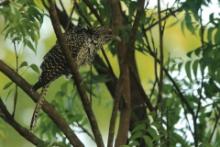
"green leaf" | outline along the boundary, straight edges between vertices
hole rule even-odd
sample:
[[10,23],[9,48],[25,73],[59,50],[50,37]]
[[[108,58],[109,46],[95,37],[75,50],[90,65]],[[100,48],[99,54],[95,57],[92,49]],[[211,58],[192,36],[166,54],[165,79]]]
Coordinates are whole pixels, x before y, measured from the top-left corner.
[[35,54],[36,52],[36,50],[34,46],[31,41],[27,40],[25,42],[24,40],[24,45],[27,45]]
[[153,147],[153,145],[152,141],[149,136],[144,135],[143,138],[145,143],[147,147]]
[[193,26],[192,17],[190,14],[191,13],[186,13],[185,18],[185,24],[188,30],[193,34],[195,34],[195,30]]
[[140,132],[136,132],[131,136],[131,140],[135,140],[142,137],[143,136],[143,132],[138,131]]
[[191,61],[188,61],[185,65],[185,69],[188,79],[192,82],[191,69]]
[[132,130],[132,134],[133,133],[144,130],[146,127],[146,125],[142,123],[135,126],[136,127]]
[[23,61],[20,65],[19,68],[23,68],[22,67],[28,66],[28,65],[27,61]]
[[197,60],[193,62],[192,66],[194,77],[197,78],[197,74],[199,62],[198,60]]
[[94,75],[96,76],[92,76],[92,82],[93,84],[102,83],[109,81],[110,79],[108,76],[104,75]]
[[210,43],[214,42],[213,41],[213,33],[215,29],[211,27],[211,28],[208,29],[207,34],[207,38]]
[[216,44],[220,44],[220,36],[219,38],[220,34],[220,26],[219,26],[215,35],[214,38]]
[[11,82],[6,83],[4,87],[3,86],[3,90],[4,90],[10,87],[13,83],[14,82],[9,81]]
[[156,131],[156,130],[151,127],[150,126],[147,130],[147,131],[153,139],[154,140],[156,141],[157,140],[160,138]]
[[40,73],[38,66],[35,64],[31,64],[30,66],[32,70],[36,72],[36,73]]
[[81,114],[75,114],[77,115],[73,115],[71,121],[74,122],[78,122],[82,120],[83,119],[83,115]]

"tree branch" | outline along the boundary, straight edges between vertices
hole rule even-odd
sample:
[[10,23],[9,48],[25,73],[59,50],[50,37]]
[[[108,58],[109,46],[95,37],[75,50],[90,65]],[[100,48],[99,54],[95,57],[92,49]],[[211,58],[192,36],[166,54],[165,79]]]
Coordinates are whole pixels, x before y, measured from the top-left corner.
[[[120,75],[119,79],[121,80],[122,92],[123,96],[124,106],[121,110],[120,117],[119,127],[118,132],[115,143],[115,147],[116,145],[117,147],[121,145],[126,144],[130,125],[131,109],[131,95],[130,82],[129,59],[127,58],[128,56],[128,48],[126,47],[126,43],[124,38],[122,38],[122,39],[118,44],[118,55],[120,71]],[[121,27],[123,26],[124,22],[119,2],[116,0],[108,0],[109,3],[112,10],[112,22],[113,30],[117,35],[119,32]]]
[[82,81],[80,76],[76,62],[72,58],[70,51],[67,46],[66,39],[65,41],[64,36],[61,31],[60,24],[57,14],[54,2],[53,0],[49,0],[50,6],[49,11],[53,27],[59,43],[61,46],[64,54],[70,67],[73,77],[74,80],[78,91],[85,110],[91,126],[93,133],[95,137],[96,142],[98,147],[104,147],[104,144],[102,138],[97,122],[90,104],[88,96],[87,96],[85,88],[81,85]]
[[11,126],[22,136],[26,139],[32,143],[37,146],[45,146],[47,143],[42,140],[36,136],[31,132],[27,129],[23,127],[16,121],[15,121],[13,117],[9,112],[6,107],[1,98],[0,99],[0,112],[2,112],[2,114],[0,114],[0,117]]
[[[45,113],[49,114],[48,115],[58,127],[59,129],[63,131],[63,132],[66,136],[72,145],[79,147],[83,147],[84,146],[82,143],[71,129],[68,124],[64,119],[64,118],[60,116],[58,112],[54,109],[54,107],[45,100],[43,105],[42,107]],[[20,87],[23,91],[27,93],[34,102],[37,102],[40,97],[41,97],[38,93],[31,90],[32,86],[28,83],[19,75],[12,69],[1,60],[0,61],[0,71],[4,74]]]

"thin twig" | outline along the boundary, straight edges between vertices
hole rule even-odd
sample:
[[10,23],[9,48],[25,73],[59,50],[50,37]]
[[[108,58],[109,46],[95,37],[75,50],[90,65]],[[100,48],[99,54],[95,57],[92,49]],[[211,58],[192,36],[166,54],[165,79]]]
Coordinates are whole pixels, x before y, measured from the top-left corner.
[[154,82],[151,90],[149,91],[151,91],[149,95],[150,100],[151,99],[154,93],[157,82],[157,80],[154,80]]
[[59,2],[64,12],[67,13],[63,3],[62,0],[59,0]]
[[77,10],[80,16],[82,16],[82,17],[87,24],[91,27],[92,26],[90,22],[84,14],[82,10],[80,8],[77,2],[75,1],[77,0],[74,0],[74,3]]
[[[180,100],[181,100],[192,115],[193,117],[194,113],[194,112],[187,100],[185,98],[180,89],[178,85],[169,73],[167,69],[163,66],[162,67],[165,74],[172,83],[174,86],[175,90],[176,89],[175,93],[176,91],[177,95],[179,95]],[[154,58],[156,62],[160,64],[161,60],[160,62],[160,58],[159,60],[156,53],[155,55],[155,53],[150,47],[149,45],[148,48],[149,46],[148,50],[150,55]],[[145,31],[143,28],[142,29]]]
[[[18,87],[16,84],[15,86],[14,101],[13,110],[12,114],[13,118],[15,115],[17,102],[18,94]],[[15,70],[17,74],[18,72],[18,54],[17,49],[16,42],[13,42],[15,54],[16,64]]]
[[75,3],[73,3],[74,6],[72,7],[69,17],[67,25],[65,29],[66,30],[68,30],[71,23],[73,13],[75,8]]
[[110,121],[109,132],[108,136],[107,147],[113,147],[114,136],[115,132],[115,127],[117,116],[117,114],[119,106],[120,99],[122,95],[122,89],[121,80],[119,79],[117,84],[116,86],[115,97],[113,105],[113,108]]
[[104,47],[101,47],[101,51],[106,62],[108,66],[109,70],[112,76],[113,75],[114,77],[114,72],[109,60],[106,53],[105,52],[103,48]]
[[162,25],[162,21],[160,21],[161,19],[161,15],[160,10],[161,12],[161,7],[160,0],[157,0],[158,6],[157,11],[158,9],[158,16],[159,26],[158,24],[159,29],[158,27],[159,33],[159,45],[160,65],[158,86],[158,98],[156,106],[156,110],[160,104],[162,100],[163,86],[163,72],[164,60],[164,56],[163,41],[163,31],[164,29]]
[[77,121],[77,126],[82,129],[82,131],[86,134],[94,141],[95,141],[95,139],[91,133],[81,124],[78,122]]
[[176,10],[170,11],[171,12],[167,15],[163,17],[159,20],[155,22],[149,26],[145,28],[144,29],[145,33],[146,32],[150,30],[157,25],[158,25],[159,22],[161,22],[165,20],[171,16],[172,16],[178,12],[180,12],[184,9],[181,7],[177,8]]

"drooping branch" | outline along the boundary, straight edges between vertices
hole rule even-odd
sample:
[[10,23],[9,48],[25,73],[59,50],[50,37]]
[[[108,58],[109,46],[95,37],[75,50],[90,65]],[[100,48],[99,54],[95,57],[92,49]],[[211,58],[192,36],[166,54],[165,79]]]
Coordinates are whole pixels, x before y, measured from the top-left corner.
[[74,80],[79,94],[88,118],[96,141],[98,147],[104,147],[104,144],[102,138],[95,116],[91,107],[91,105],[85,89],[82,85],[82,81],[79,73],[78,68],[76,63],[72,57],[70,51],[67,46],[66,39],[65,41],[64,36],[61,31],[60,24],[56,9],[55,4],[53,0],[49,0],[50,5],[49,10],[49,12],[53,27],[59,43],[61,45],[62,49],[63,52],[67,60],[68,65],[69,64],[71,71]]
[[[45,113],[50,117],[60,130],[62,130],[72,145],[79,147],[83,147],[84,146],[69,126],[67,122],[65,120],[54,108],[54,107],[45,100],[43,105],[42,107]],[[11,68],[7,65],[1,60],[0,61],[0,71],[9,78],[16,84],[25,92],[27,93],[34,102],[37,102],[40,97],[40,95],[32,90],[31,91],[32,86],[27,82]]]
[[11,126],[22,136],[26,139],[32,143],[37,146],[45,146],[46,144],[46,142],[45,142],[36,136],[29,130],[19,124],[13,117],[9,112],[6,107],[2,100],[2,98],[0,98],[0,117]]

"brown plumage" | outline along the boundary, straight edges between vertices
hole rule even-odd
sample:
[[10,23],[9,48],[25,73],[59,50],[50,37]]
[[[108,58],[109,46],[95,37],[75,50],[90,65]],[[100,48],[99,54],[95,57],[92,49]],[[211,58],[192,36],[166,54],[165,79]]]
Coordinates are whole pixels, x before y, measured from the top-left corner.
[[[73,31],[67,32],[65,36],[68,47],[71,50],[72,56],[75,60],[76,58],[76,63],[80,66],[87,63],[91,63],[97,50],[101,48],[101,46],[112,38],[112,33],[111,29],[106,28],[102,27],[100,27],[95,29],[75,28]],[[70,70],[68,66],[67,62],[61,48],[59,44],[57,43],[44,57],[44,59],[41,65],[42,72],[38,81],[33,87],[33,90],[36,90],[47,85],[51,82],[56,79],[62,75],[68,75],[70,74]]]
[[[110,40],[112,37],[112,33],[111,29],[100,27],[95,29],[91,29],[79,28],[78,27],[67,33],[65,35],[66,42],[68,47],[71,51],[72,56],[76,61],[79,67],[80,66],[87,63],[91,63],[92,62],[97,50],[101,48],[103,44]],[[41,65],[41,68],[42,72],[40,76],[38,81],[36,82],[32,88],[33,90],[37,90],[42,87],[41,96],[39,100],[38,101],[33,114],[30,126],[31,130],[34,126],[37,118],[37,116],[40,110],[44,100],[44,96],[46,93],[46,89],[49,84],[53,81],[58,78],[62,75],[69,75],[70,73],[70,69],[68,66],[67,62],[63,53],[61,47],[57,42],[56,44],[44,57],[44,59]]]

